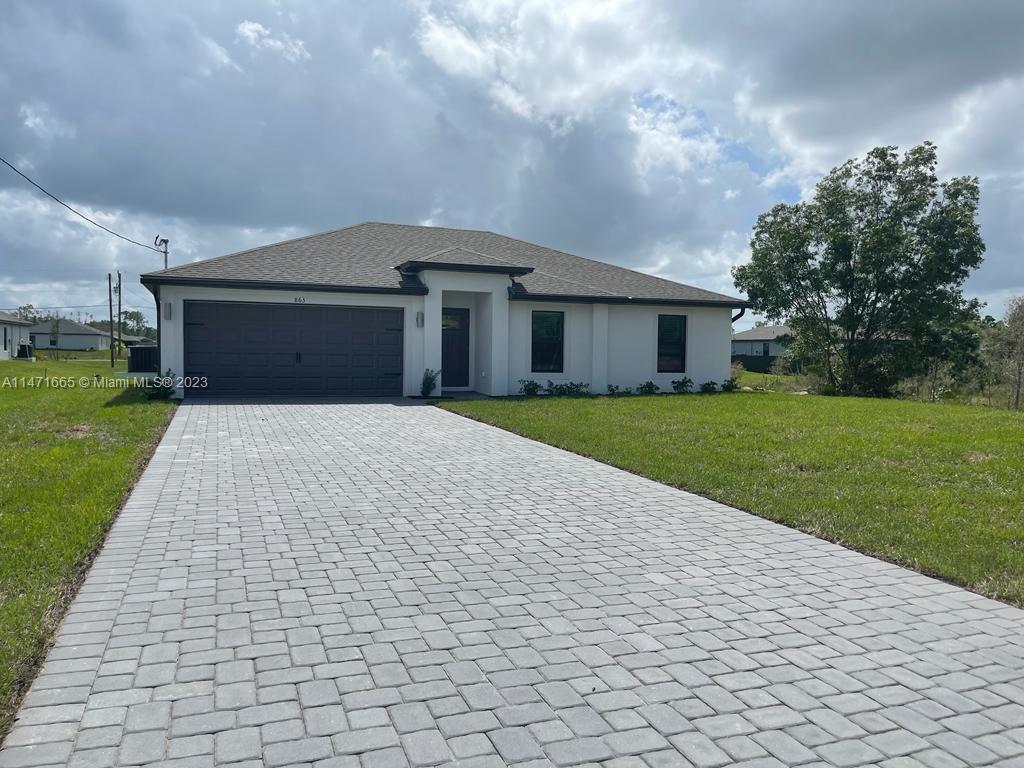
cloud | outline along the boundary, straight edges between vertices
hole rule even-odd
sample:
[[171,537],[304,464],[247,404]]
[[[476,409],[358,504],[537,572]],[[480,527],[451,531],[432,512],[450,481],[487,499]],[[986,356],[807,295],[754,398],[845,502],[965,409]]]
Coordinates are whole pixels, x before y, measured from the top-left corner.
[[48,104],[40,102],[22,104],[18,110],[18,116],[21,120],[23,126],[34,134],[42,141],[47,143],[55,139],[72,139],[76,136],[74,126],[56,117]]
[[647,108],[635,102],[628,117],[630,128],[637,137],[635,165],[639,175],[644,176],[656,169],[666,167],[682,175],[697,166],[705,166],[720,158],[720,142],[703,124],[698,115],[677,105],[659,101]]
[[242,68],[233,60],[227,50],[210,37],[200,36],[199,40],[200,46],[204,54],[198,63],[198,69],[203,76],[209,77],[219,70],[226,68],[241,72]]
[[311,58],[302,40],[293,39],[285,31],[276,36],[271,35],[270,30],[257,22],[245,20],[237,25],[236,30],[239,39],[254,49],[259,50],[268,50],[278,54],[288,61],[294,63]]
[[526,0],[522,2],[483,3],[474,0],[443,4],[441,12],[428,5],[421,19],[417,37],[423,53],[447,74],[479,81],[483,92],[489,94],[493,103],[518,115],[545,121],[558,132],[610,105],[628,106],[635,94],[646,91],[659,91],[671,95],[687,90],[679,84],[711,75],[718,65],[678,39],[670,39],[658,25],[659,13],[654,4],[624,0]]
[[418,35],[420,45],[424,52],[443,70],[450,75],[479,79],[489,76],[495,68],[492,53],[487,51],[456,25],[450,22],[444,22],[428,13],[422,21]]
[[[786,0],[770,3],[740,0],[724,15],[714,4],[660,0],[417,0],[390,3],[200,2],[140,5],[123,0],[70,4],[49,0],[7,0],[0,22],[0,148],[44,185],[143,242],[169,235],[174,263],[367,219],[485,228],[732,293],[728,267],[748,257],[746,240],[757,215],[781,200],[796,200],[830,167],[877,144],[938,143],[942,174],[978,174],[982,183],[981,225],[988,248],[985,263],[968,284],[998,314],[1007,293],[1024,293],[1024,237],[1017,223],[1024,201],[1024,146],[1015,129],[1024,119],[1024,60],[1017,37],[1024,22],[1024,5],[1006,0],[971,6],[949,0],[912,0],[893,7]],[[134,274],[157,265],[158,258],[71,220],[0,168],[0,305],[78,303],[105,292],[105,275],[111,268]]]

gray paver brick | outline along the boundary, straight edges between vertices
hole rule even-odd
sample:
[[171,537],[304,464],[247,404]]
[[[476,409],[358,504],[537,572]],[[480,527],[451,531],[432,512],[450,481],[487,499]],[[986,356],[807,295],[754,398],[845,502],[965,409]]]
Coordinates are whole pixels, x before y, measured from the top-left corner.
[[612,750],[600,738],[578,738],[565,741],[555,742],[546,746],[547,756],[557,765],[575,765],[600,762],[613,756]]
[[215,735],[215,753],[218,761],[227,763],[260,758],[262,753],[262,746],[259,729],[253,727],[221,731]]
[[674,766],[882,765],[889,768],[975,764],[1010,765],[1024,758],[1024,612],[666,486],[431,408],[375,403],[243,404],[194,402],[182,404],[89,574],[0,754],[0,768],[64,765],[99,768],[158,763],[164,768],[299,766],[313,768],[396,768],[458,762],[460,768],[605,764],[607,768]]
[[710,739],[701,733],[689,732],[670,737],[670,741],[696,768],[715,768],[729,764],[730,760],[729,756]]
[[527,728],[519,727],[510,727],[491,731],[488,735],[501,757],[510,764],[530,760],[544,758],[544,753],[540,745]]
[[333,737],[334,751],[339,754],[360,754],[364,752],[396,746],[399,742],[397,733],[390,725],[371,728],[342,732]]
[[263,758],[264,765],[272,768],[277,766],[292,765],[299,765],[312,762],[330,757],[332,753],[331,741],[325,737],[318,737],[278,743],[269,745],[264,749]]
[[443,736],[437,730],[425,730],[406,734],[401,737],[401,743],[408,761],[413,767],[437,765],[449,761],[452,757],[451,752]]

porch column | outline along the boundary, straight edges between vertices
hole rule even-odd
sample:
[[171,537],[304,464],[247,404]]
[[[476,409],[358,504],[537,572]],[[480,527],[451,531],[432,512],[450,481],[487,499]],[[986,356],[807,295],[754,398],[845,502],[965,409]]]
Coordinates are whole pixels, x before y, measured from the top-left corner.
[[509,394],[509,302],[507,290],[504,286],[499,290],[492,291],[489,296],[490,320],[490,379],[488,395],[496,396],[503,396]]
[[592,307],[592,355],[591,392],[595,394],[604,394],[608,389],[608,305],[595,303]]
[[[434,370],[440,370],[442,366],[442,317],[443,291],[439,288],[431,288],[424,298],[424,367]],[[438,380],[433,394],[440,393],[444,374],[443,370]],[[422,375],[422,371],[418,373]]]

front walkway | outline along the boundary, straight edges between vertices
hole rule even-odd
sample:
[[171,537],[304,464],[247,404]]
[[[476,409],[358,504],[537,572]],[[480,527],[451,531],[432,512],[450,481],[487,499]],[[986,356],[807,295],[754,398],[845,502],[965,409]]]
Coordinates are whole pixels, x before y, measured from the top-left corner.
[[429,407],[379,404],[182,405],[86,581],[0,755],[1,768],[35,765],[108,766],[305,765],[376,768],[452,764],[475,768],[506,765],[707,766],[883,765],[900,766],[1022,765],[1024,751],[1024,612],[651,481]]

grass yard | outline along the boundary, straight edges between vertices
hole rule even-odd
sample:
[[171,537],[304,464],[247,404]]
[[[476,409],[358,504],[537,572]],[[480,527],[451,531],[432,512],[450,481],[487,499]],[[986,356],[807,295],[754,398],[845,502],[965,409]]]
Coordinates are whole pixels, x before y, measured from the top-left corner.
[[169,402],[150,400],[139,390],[89,389],[14,389],[2,386],[5,377],[38,376],[88,378],[112,375],[108,361],[86,360],[80,361],[0,362],[0,740],[8,727],[20,692],[32,678],[78,579],[168,422],[174,406]]
[[501,399],[444,403],[444,408],[750,511],[756,514],[1018,605],[1024,605],[1024,414],[971,406],[923,404],[918,402],[768,393],[633,397]]
[[782,392],[787,392],[803,390],[807,388],[810,381],[805,377],[792,374],[781,374],[763,373],[743,370],[737,377],[738,386]]

